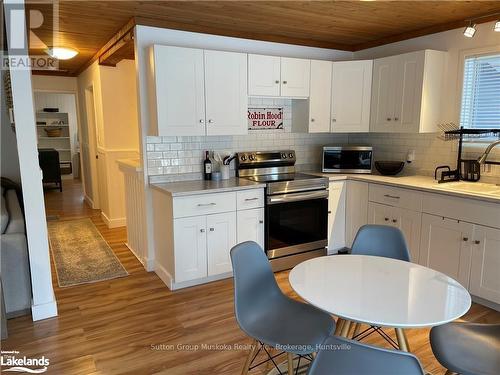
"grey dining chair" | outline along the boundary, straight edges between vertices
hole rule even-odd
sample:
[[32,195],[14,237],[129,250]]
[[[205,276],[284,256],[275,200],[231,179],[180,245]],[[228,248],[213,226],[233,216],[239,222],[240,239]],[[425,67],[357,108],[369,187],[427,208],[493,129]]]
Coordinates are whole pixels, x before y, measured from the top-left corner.
[[[410,254],[404,235],[401,230],[393,226],[379,225],[370,225],[363,225],[358,231],[352,245],[351,254],[356,255],[365,255],[385,257],[405,261],[411,261]],[[409,350],[407,338],[403,330],[399,328],[395,329],[397,339],[397,343],[380,327],[373,326],[361,332],[361,324],[356,323],[352,336],[354,338],[363,339],[375,332],[380,335],[395,348],[400,348],[405,350]],[[350,330],[350,323],[341,320],[336,333],[338,334],[345,324],[348,324],[347,331]]]
[[[254,339],[252,349],[248,355],[242,374],[246,374],[251,369],[265,362],[271,361],[278,370],[278,373],[282,374],[276,363],[275,359],[278,355],[271,355],[265,346],[272,347],[287,353],[288,365],[288,373],[293,374],[293,355],[299,355],[298,368],[302,358],[312,359],[311,354],[316,352],[319,345],[333,332],[335,325],[333,318],[328,314],[310,305],[289,298],[283,294],[276,281],[267,257],[261,247],[253,241],[247,241],[239,244],[232,248],[230,253],[233,268],[234,282],[235,311],[236,319],[240,327],[246,334]],[[268,359],[260,363],[252,365],[260,351],[265,351]]]
[[423,370],[417,358],[413,355],[409,353],[372,346],[348,339],[335,336],[332,336],[325,341],[313,362],[309,370],[308,375],[356,375],[360,374],[409,375],[424,375]]
[[464,375],[496,375],[500,374],[500,324],[485,324],[462,322],[453,322],[444,325],[433,327],[430,333],[430,341],[433,353],[436,358],[447,370],[446,374],[458,373]]

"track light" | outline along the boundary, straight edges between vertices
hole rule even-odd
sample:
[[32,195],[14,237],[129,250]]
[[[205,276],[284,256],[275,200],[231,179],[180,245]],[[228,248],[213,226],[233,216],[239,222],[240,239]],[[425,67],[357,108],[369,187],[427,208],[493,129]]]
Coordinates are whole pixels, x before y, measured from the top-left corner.
[[463,33],[464,35],[465,36],[471,38],[473,37],[476,31],[476,25],[471,23],[469,23],[469,25],[465,28]]
[[496,22],[494,26],[494,31],[496,32],[500,32],[500,20]]

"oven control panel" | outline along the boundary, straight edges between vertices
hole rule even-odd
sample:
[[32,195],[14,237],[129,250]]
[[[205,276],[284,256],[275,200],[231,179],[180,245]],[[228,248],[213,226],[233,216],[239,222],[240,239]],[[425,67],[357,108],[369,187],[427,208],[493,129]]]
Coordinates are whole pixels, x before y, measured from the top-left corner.
[[281,164],[295,164],[296,158],[295,151],[291,150],[283,150],[279,151],[262,151],[240,152],[237,155],[237,161],[238,165],[243,165],[250,164],[254,165],[258,167],[259,164],[274,164],[278,166]]

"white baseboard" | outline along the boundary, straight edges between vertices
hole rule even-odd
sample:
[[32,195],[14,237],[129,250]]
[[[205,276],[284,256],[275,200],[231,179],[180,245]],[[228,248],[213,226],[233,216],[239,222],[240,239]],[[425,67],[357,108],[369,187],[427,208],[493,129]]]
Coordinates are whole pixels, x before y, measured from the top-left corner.
[[110,228],[116,228],[126,226],[126,219],[125,217],[112,219],[108,218],[106,214],[105,213],[101,211],[101,217],[109,229]]
[[36,321],[50,318],[55,317],[58,315],[57,308],[57,304],[55,300],[54,298],[54,300],[47,303],[36,305],[32,304],[31,308],[32,318],[33,321]]
[[86,195],[84,195],[84,200],[92,209],[96,209],[96,207],[94,207],[94,203],[92,199]]
[[162,265],[155,261],[154,264],[154,271],[170,290],[173,290],[172,285],[173,287],[173,280],[172,276],[168,273]]
[[154,271],[155,265],[154,259],[151,259],[147,258],[143,259],[140,257],[138,255],[134,249],[127,243],[125,243],[126,246],[140,262],[148,273]]
[[474,302],[485,306],[500,312],[500,304],[484,299],[483,298],[472,295],[472,301]]

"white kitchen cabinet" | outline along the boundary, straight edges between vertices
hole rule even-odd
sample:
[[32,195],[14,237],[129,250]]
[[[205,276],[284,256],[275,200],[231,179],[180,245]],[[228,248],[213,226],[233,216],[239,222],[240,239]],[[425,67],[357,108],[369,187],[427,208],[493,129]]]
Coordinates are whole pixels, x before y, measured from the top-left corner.
[[479,225],[475,225],[472,244],[471,270],[470,275],[470,291],[472,294],[500,304],[500,277],[499,273],[500,267],[500,230]]
[[453,278],[466,287],[469,285],[469,274],[470,270],[473,232],[473,224],[424,213],[422,216],[422,227],[419,263],[423,265],[443,273]]
[[247,134],[246,112],[248,104],[247,93],[247,55],[242,53],[215,51],[189,48],[154,45],[152,49],[152,57],[150,77],[150,89],[152,93],[152,105],[156,107],[154,112],[156,119],[152,125],[154,134],[162,136],[219,135],[232,135]]
[[399,132],[404,133],[433,132],[437,131],[437,124],[440,120],[440,113],[443,84],[443,75],[446,53],[441,51],[423,50],[374,60],[372,90],[370,132]]
[[345,237],[346,231],[346,181],[333,181],[329,183],[328,212],[328,254],[332,254],[346,246],[346,241]]
[[359,181],[348,180],[346,183],[347,184],[346,195],[346,246],[351,248],[354,239],[360,227],[368,223],[368,183]]
[[248,57],[248,95],[253,96],[271,96],[275,97],[280,96],[281,80],[281,58],[277,56],[272,56],[249,54]]
[[156,134],[161,135],[205,135],[205,120],[204,65],[203,50],[197,49],[155,45],[152,50],[153,81],[150,88],[154,92],[156,100],[153,113],[156,117],[157,129]]
[[264,236],[265,232],[264,219],[264,208],[257,208],[253,209],[242,210],[237,212],[237,242],[239,243],[247,241],[253,241],[257,243],[264,249]]
[[295,97],[305,98],[309,97],[310,83],[310,60],[304,59],[270,56],[248,54],[248,95],[252,96]]
[[399,228],[403,233],[409,249],[411,260],[413,262],[418,263],[419,259],[421,224],[421,214],[422,213],[406,209],[373,202],[369,202],[368,207],[368,224],[387,225]]
[[357,61],[334,62],[333,66],[331,102],[331,132],[369,132],[372,76],[373,60],[361,60]]
[[311,63],[310,83],[309,106],[309,133],[330,132],[330,120],[331,92],[332,88],[331,84],[332,74],[332,61],[312,60]]
[[212,215],[207,215],[207,254],[208,276],[212,276],[232,271],[230,252],[231,248],[236,245],[236,212],[228,212]]
[[176,250],[175,263],[175,280],[177,283],[195,279],[202,278],[207,276],[207,243],[206,216],[191,217],[175,219],[173,224],[174,230],[174,246]]
[[248,106],[247,89],[247,55],[242,53],[216,51],[204,50],[205,72],[206,128],[206,135],[234,135],[247,133],[247,120],[246,115]]
[[294,58],[282,57],[281,60],[281,96],[288,97],[301,97],[305,98],[309,97],[310,87],[310,60]]

